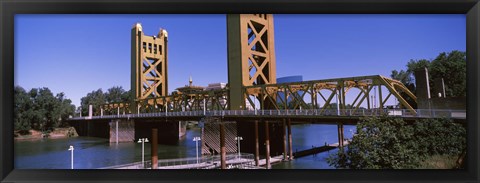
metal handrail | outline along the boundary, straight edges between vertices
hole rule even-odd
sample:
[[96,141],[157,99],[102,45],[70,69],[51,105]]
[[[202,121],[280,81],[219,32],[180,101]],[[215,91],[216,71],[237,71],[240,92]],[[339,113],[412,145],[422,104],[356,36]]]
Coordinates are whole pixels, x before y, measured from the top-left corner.
[[164,113],[166,112],[146,113],[135,114],[115,115],[109,115],[86,117],[73,117],[72,120],[95,119],[106,119],[129,118],[143,118],[156,117],[179,116],[191,117],[214,116],[352,116],[356,117],[365,116],[379,116],[384,115],[400,117],[414,117],[449,118],[466,119],[466,111],[464,110],[422,109],[416,109],[416,114],[406,109],[357,109],[359,110],[351,109],[343,109],[339,110],[335,109],[299,109],[295,110],[289,109],[286,110],[220,110],[206,111],[205,114],[203,110],[195,111],[180,111]]
[[[184,166],[184,168],[198,169],[207,168],[216,168],[220,167],[221,155],[215,155],[213,156],[206,156],[198,158],[199,162],[197,164],[197,158],[195,157],[182,158],[172,159],[158,159],[158,167],[162,167],[167,168],[169,167],[174,168],[174,166]],[[242,166],[249,166],[253,165],[254,159],[254,154],[241,153],[240,156],[236,153],[234,154],[228,154],[225,158],[227,162],[231,160],[240,159],[244,161],[235,162],[230,162],[230,164],[236,164]],[[100,168],[101,169],[151,169],[151,161],[145,161],[142,166],[142,162],[137,162],[119,165]]]

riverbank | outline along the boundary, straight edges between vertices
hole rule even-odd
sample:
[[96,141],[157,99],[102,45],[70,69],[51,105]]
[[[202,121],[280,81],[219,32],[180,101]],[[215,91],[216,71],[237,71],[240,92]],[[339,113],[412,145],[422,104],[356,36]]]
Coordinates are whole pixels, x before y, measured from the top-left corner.
[[77,137],[78,133],[76,132],[75,128],[71,127],[66,127],[68,128],[57,128],[52,131],[53,132],[46,133],[36,130],[29,130],[29,133],[25,135],[20,134],[18,131],[14,131],[14,139],[17,140],[38,140],[47,138],[51,139],[64,138],[73,137]]

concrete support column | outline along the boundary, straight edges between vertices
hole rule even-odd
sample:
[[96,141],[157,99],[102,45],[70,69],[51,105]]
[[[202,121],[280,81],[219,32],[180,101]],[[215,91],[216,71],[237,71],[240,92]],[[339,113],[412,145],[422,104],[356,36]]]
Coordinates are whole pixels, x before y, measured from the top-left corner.
[[118,136],[119,132],[118,127],[119,123],[118,125],[119,121],[119,120],[114,121],[116,122],[116,143],[118,144],[119,141]]
[[287,137],[286,130],[286,121],[287,120],[283,119],[282,129],[283,129],[282,131],[283,135],[282,133],[283,139],[283,159],[284,161],[287,160],[287,139],[286,135]]
[[258,120],[255,120],[255,130],[254,128],[255,132],[254,131],[255,135],[255,165],[258,166],[259,166],[259,141],[258,124]]
[[158,152],[157,154],[158,145],[157,147],[158,141],[158,130],[155,128],[152,129],[151,147],[151,155],[152,169],[157,169],[158,167]]
[[270,141],[269,134],[269,128],[268,121],[265,121],[265,136],[266,152],[266,169],[270,169],[271,168],[270,161],[270,144],[269,139]]
[[288,133],[289,149],[289,159],[292,160],[293,160],[293,154],[292,139],[291,127],[291,123],[290,119],[286,119],[289,121],[287,121]]
[[220,152],[221,158],[221,169],[226,169],[226,155],[225,138],[225,128],[223,123],[224,122],[220,123],[220,138],[221,154]]
[[[379,109],[380,115],[383,114],[383,100],[381,88],[381,85],[379,85],[378,88],[379,96],[378,101],[379,99]],[[342,127],[343,129],[343,126]]]
[[343,147],[344,137],[344,132],[343,125],[342,123],[338,123],[337,125],[338,133],[338,137],[339,147]]
[[93,106],[91,105],[89,105],[89,118],[91,119],[93,115]]

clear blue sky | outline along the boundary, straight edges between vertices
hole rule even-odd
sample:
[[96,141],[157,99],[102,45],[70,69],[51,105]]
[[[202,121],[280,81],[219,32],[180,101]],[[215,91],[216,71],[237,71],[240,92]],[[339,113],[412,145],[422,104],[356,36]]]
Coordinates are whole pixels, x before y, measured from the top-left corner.
[[[135,22],[140,22],[146,35],[156,35],[160,28],[165,28],[169,35],[169,53],[168,75],[170,92],[177,88],[188,84],[189,75],[192,76],[194,84],[206,86],[208,83],[227,82],[226,15],[15,15],[15,85],[19,85],[28,90],[32,88],[47,87],[55,93],[64,92],[78,107],[81,97],[92,91],[101,88],[105,91],[112,86],[121,86],[126,90],[130,90],[130,31]],[[392,70],[404,69],[407,62],[411,59],[433,59],[441,52],[449,52],[453,50],[466,51],[466,19],[463,15],[274,15],[275,37],[275,48],[277,63],[277,77],[296,75],[302,75],[305,80],[310,80],[380,74],[388,77]]]

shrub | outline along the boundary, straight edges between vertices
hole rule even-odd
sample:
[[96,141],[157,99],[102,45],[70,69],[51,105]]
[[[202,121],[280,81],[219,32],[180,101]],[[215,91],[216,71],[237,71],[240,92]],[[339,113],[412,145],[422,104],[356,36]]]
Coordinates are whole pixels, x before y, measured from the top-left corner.
[[409,125],[400,118],[384,117],[371,117],[362,119],[357,125],[357,132],[348,146],[327,158],[327,162],[332,166],[338,168],[361,169],[390,169],[419,168],[426,159],[436,155],[459,155],[466,146],[465,129],[460,125],[454,123],[446,119],[432,119],[416,121],[413,125]]

